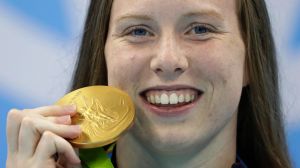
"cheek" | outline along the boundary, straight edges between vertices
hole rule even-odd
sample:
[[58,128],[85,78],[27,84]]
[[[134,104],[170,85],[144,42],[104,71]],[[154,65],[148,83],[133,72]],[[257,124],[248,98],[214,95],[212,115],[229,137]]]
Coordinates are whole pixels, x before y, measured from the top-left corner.
[[[242,82],[244,71],[244,50],[240,43],[235,43],[229,42],[225,43],[216,41],[217,42],[208,43],[205,45],[199,46],[197,49],[191,50],[193,57],[193,63],[195,68],[193,68],[194,73],[200,74],[202,76],[213,85],[226,85],[230,83],[230,85],[234,84],[242,84]],[[236,47],[240,45],[242,47]]]
[[143,57],[136,52],[134,52],[128,48],[120,47],[116,47],[112,50],[107,50],[106,54],[106,58],[108,75],[108,83],[109,85],[118,87],[124,90],[130,91],[130,88],[135,86],[132,86],[133,84],[138,83],[141,71],[142,71],[143,67],[145,67],[145,61],[143,61]]
[[199,74],[201,75],[201,82],[206,84],[204,89],[207,94],[203,100],[203,109],[207,109],[210,113],[208,118],[210,119],[212,123],[219,122],[219,120],[224,120],[225,118],[229,119],[237,109],[243,85],[244,65],[244,51],[243,47],[237,47],[241,44],[233,43],[232,44],[221,42],[211,43],[204,46],[199,47],[195,50],[192,58],[194,59],[194,75]]

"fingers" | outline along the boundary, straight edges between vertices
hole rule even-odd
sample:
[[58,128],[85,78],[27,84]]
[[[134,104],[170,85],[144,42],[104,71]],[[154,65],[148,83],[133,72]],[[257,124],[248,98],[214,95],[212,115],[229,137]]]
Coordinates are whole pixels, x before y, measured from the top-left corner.
[[82,168],[81,164],[73,164],[68,162],[64,156],[65,155],[60,155],[60,156],[57,162],[56,163],[56,168]]
[[20,113],[20,111],[16,109],[12,109],[8,112],[7,119],[7,124],[6,131],[7,137],[8,149],[8,153],[13,153],[17,152],[19,132],[20,127],[21,123],[21,121],[23,117],[22,113]]
[[40,137],[39,134],[38,130],[35,127],[33,122],[31,118],[27,117],[25,117],[22,121],[21,123],[18,140],[18,152],[22,154],[23,155],[21,155],[23,159],[26,158],[30,158],[33,154],[34,151],[36,147],[36,145]]
[[36,149],[35,153],[33,157],[39,165],[42,165],[43,164],[45,160],[47,160],[55,154],[58,153],[61,155],[64,155],[65,159],[72,164],[78,164],[80,163],[80,159],[79,159],[71,145],[64,139],[60,137],[49,131],[45,131],[42,136]]
[[[55,164],[54,159],[50,157],[57,152],[67,157],[67,163],[78,163],[79,160],[71,146],[64,138],[74,138],[80,135],[81,131],[79,125],[71,125],[71,116],[76,114],[76,106],[47,106],[28,110],[20,110],[14,109],[10,110],[7,116],[7,128],[6,128],[8,148],[8,155],[7,164],[10,165],[18,164],[27,167],[26,165],[36,166],[34,156],[41,164],[37,167],[42,167],[49,164],[49,166]],[[40,154],[44,151],[44,155]],[[47,153],[49,157],[46,158]]]
[[42,118],[45,117],[49,117],[49,120],[59,124],[70,124],[69,120],[68,122],[68,117],[63,117],[66,115],[72,116],[76,114],[76,107],[74,106],[47,106],[45,107],[41,107],[30,110],[21,110],[13,109],[8,112],[7,119],[7,125],[6,129],[8,146],[8,153],[13,153],[18,151],[19,132],[23,118],[26,116],[32,117],[33,116]]
[[71,116],[69,115],[64,115],[66,116],[51,117],[47,117],[47,121],[48,120],[52,122],[57,124],[61,124],[70,125],[71,123]]
[[66,138],[70,138],[72,139],[80,135],[81,131],[79,126],[77,125],[68,125],[56,124],[46,120],[40,118],[34,117],[25,117],[22,121],[21,127],[20,129],[18,147],[18,151],[21,156],[25,158],[31,157],[33,154],[37,144],[40,138],[40,135],[47,131],[49,131],[59,136]]
[[71,115],[71,116],[75,115],[76,111],[76,106],[74,105],[58,106],[60,105],[55,105],[51,106],[48,106],[40,107],[33,109],[32,110],[33,113],[36,113],[46,117],[51,116],[58,116]]

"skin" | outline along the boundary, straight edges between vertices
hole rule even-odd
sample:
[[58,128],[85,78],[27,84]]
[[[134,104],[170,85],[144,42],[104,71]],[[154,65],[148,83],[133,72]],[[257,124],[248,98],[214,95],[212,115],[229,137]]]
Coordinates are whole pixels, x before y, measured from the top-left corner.
[[[21,110],[13,109],[9,111],[7,119],[7,139],[8,147],[6,167],[8,168],[39,167],[53,168],[62,167],[72,168],[81,167],[79,159],[71,145],[63,138],[74,138],[80,135],[81,131],[79,126],[71,125],[71,121],[70,117],[76,113],[76,107],[70,106],[48,106],[32,109],[27,109]],[[59,153],[59,158],[57,162],[52,155]]]
[[[105,50],[108,72],[108,79],[109,85],[116,86],[129,93],[135,103],[137,116],[133,127],[117,141],[117,161],[119,166],[123,168],[144,167],[229,167],[235,162],[236,152],[236,138],[237,110],[243,86],[247,83],[244,71],[245,47],[240,34],[237,17],[235,11],[235,0],[166,0],[162,1],[158,0],[114,0],[110,20],[110,25]],[[155,114],[145,107],[139,94],[146,89],[157,86],[173,86],[181,85],[194,87],[204,92],[200,100],[187,114],[176,117],[162,117]]]
[[[230,167],[235,160],[236,154],[236,135],[237,109],[243,86],[247,84],[247,78],[244,74],[245,49],[238,26],[234,0],[138,0],[114,0],[111,15],[108,36],[105,48],[109,85],[121,88],[131,96],[136,106],[136,118],[133,127],[117,141],[117,161],[120,168],[150,167],[160,167],[169,168],[184,167],[197,168],[202,167],[217,168]],[[74,149],[64,138],[76,138],[81,132],[79,127],[71,125],[70,117],[76,113],[76,108],[71,106],[48,106],[34,109],[17,110],[13,109],[8,113],[7,122],[7,132],[8,152],[6,164],[7,168],[35,167],[80,167],[80,161]],[[175,117],[161,117],[149,111],[142,102],[140,92],[150,87],[163,86],[181,85],[194,87],[204,92],[201,98],[188,113]],[[140,33],[132,33],[134,28],[127,29],[139,25]],[[52,155],[57,153],[60,155],[57,162]],[[203,25],[209,28],[203,29]]]

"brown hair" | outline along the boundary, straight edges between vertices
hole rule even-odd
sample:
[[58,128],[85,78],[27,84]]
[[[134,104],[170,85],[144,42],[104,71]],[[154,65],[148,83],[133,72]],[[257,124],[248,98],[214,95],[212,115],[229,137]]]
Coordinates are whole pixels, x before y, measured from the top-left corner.
[[[246,47],[246,62],[247,72],[249,79],[249,85],[243,88],[238,114],[237,147],[237,152],[249,167],[262,168],[268,167],[277,168],[290,168],[291,166],[287,149],[283,124],[281,106],[278,83],[278,74],[276,56],[275,50],[268,13],[264,0],[237,0],[237,16],[238,16],[243,39]],[[73,78],[72,90],[91,85],[107,85],[107,72],[104,52],[104,48],[107,36],[111,9],[113,0],[91,0],[87,16],[76,68]]]
[[271,26],[266,5],[264,0],[237,0],[237,14],[239,18],[240,28],[246,48],[246,63],[249,85],[243,89],[241,100],[239,106],[237,140],[237,146],[239,155],[246,161],[248,166],[258,168],[262,167],[283,168],[290,168],[291,164],[289,158],[285,137],[285,131],[284,131],[280,96],[278,82],[278,72],[275,47],[273,37],[271,31]]

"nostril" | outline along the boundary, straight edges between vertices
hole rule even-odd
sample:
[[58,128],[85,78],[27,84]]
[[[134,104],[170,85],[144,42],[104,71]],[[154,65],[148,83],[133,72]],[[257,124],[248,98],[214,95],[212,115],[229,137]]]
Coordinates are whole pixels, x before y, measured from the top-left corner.
[[162,69],[160,68],[158,68],[154,71],[157,73],[163,72],[162,71]]
[[181,72],[183,70],[181,68],[177,68],[176,67],[175,72]]
[[[183,69],[181,68],[175,68],[173,72],[178,73],[184,72],[183,71]],[[156,68],[155,71],[157,73],[165,72],[160,68]]]

